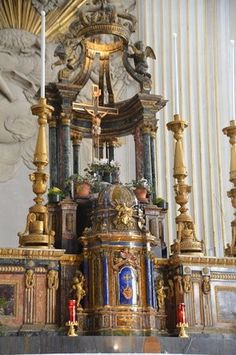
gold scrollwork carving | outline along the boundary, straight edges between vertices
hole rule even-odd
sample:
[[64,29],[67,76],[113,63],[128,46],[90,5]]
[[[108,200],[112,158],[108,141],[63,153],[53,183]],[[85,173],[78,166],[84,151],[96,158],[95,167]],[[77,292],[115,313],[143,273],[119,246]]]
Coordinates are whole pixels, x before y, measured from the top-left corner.
[[114,259],[114,267],[112,267],[116,270],[119,270],[120,267],[124,265],[130,265],[134,267],[135,268],[140,268],[140,266],[137,258],[136,255],[127,248],[122,249],[117,257],[115,254]]
[[52,269],[51,271],[50,269],[47,275],[47,285],[49,289],[55,289],[57,290],[59,285],[58,272],[58,271]]
[[33,270],[31,269],[30,269],[26,271],[25,278],[25,285],[27,289],[33,288],[35,285],[35,275]]
[[192,290],[192,283],[191,276],[189,275],[185,275],[183,278],[183,289],[185,293],[190,293]]
[[133,228],[134,224],[133,212],[133,208],[132,207],[128,207],[126,203],[124,202],[122,203],[117,205],[115,209],[116,209],[117,213],[116,217],[114,218],[113,223],[117,228],[117,229],[132,228]]

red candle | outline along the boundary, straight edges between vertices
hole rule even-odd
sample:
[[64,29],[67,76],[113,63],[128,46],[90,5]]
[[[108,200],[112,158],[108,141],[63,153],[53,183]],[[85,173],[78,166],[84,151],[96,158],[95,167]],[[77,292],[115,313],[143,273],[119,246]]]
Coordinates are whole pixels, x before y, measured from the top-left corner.
[[75,322],[76,314],[75,310],[76,308],[76,300],[69,300],[68,303],[69,317],[69,321],[71,322]]
[[185,313],[185,307],[184,303],[180,303],[178,306],[177,313],[177,321],[178,323],[182,323],[182,324],[186,322]]

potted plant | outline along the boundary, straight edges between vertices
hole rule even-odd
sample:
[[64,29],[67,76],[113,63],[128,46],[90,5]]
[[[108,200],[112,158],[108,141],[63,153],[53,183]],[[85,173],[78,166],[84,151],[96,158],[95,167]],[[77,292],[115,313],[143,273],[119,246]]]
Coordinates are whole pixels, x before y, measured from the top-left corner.
[[154,203],[157,207],[164,209],[168,209],[168,202],[163,199],[164,198],[158,197],[157,197]]
[[94,178],[89,174],[87,174],[83,176],[79,174],[72,174],[66,182],[67,188],[69,187],[70,191],[73,190],[74,194],[74,198],[86,198],[90,195],[91,189],[91,187],[93,183]]
[[51,187],[53,188],[49,188],[48,192],[47,196],[48,194],[48,203],[57,203],[63,199],[64,198],[64,194],[62,190],[57,187]]
[[137,198],[140,202],[147,202],[147,195],[150,191],[151,189],[148,180],[143,177],[141,179],[133,180],[132,181],[132,187],[134,188],[134,192]]
[[96,159],[90,164],[88,164],[88,166],[85,170],[87,173],[96,178],[109,183],[114,183],[119,182],[119,176],[120,164],[114,160],[110,161],[107,159]]

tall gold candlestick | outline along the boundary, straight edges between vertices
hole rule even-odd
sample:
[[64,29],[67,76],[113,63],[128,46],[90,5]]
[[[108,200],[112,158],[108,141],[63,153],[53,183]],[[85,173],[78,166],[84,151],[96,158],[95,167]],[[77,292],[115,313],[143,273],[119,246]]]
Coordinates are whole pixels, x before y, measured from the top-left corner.
[[175,199],[176,203],[180,205],[179,212],[181,213],[176,217],[177,233],[177,237],[175,241],[171,246],[171,252],[175,254],[203,254],[203,242],[198,241],[195,234],[195,228],[193,220],[191,216],[189,215],[187,205],[189,196],[188,196],[191,191],[191,186],[184,183],[187,176],[187,172],[184,161],[183,136],[184,129],[188,126],[187,122],[181,119],[179,114],[176,114],[173,121],[169,122],[167,125],[168,130],[170,130],[174,133],[174,137],[176,141],[175,145],[174,166],[174,178],[177,179],[177,184],[174,185],[174,188],[176,195]]
[[[226,127],[223,129],[223,133],[229,137],[229,141],[231,145],[231,151],[230,172],[230,179],[229,179],[233,184],[233,188],[229,191],[227,193],[228,197],[231,198],[231,202],[234,209],[236,209],[236,124],[236,120],[232,120],[231,122],[230,120],[230,126]],[[235,210],[234,214],[235,218],[234,219],[231,223],[232,235],[232,239],[231,244],[227,244],[225,251],[225,255],[228,256],[236,256],[236,210]]]
[[38,104],[32,106],[32,114],[38,116],[38,120],[39,128],[38,135],[34,157],[34,161],[33,162],[37,169],[34,173],[30,174],[29,178],[33,183],[33,192],[37,195],[34,199],[35,205],[29,208],[29,212],[27,216],[26,228],[23,233],[18,232],[19,240],[19,247],[44,248],[52,248],[54,241],[54,231],[48,231],[48,211],[47,206],[43,205],[44,200],[42,195],[46,193],[48,176],[44,171],[45,168],[48,164],[46,137],[46,127],[47,121],[53,111],[52,107],[46,104],[46,98],[41,98]]

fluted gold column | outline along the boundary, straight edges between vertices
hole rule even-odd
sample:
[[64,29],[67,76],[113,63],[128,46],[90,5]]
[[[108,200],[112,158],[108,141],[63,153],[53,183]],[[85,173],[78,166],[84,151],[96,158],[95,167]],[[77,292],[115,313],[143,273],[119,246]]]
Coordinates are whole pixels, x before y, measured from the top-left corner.
[[45,168],[48,164],[48,160],[46,138],[46,127],[47,121],[53,111],[52,107],[46,104],[46,99],[41,98],[38,104],[32,106],[32,114],[38,116],[39,129],[33,163],[37,167],[37,171],[29,175],[30,179],[33,183],[33,192],[37,195],[34,199],[35,205],[29,208],[29,212],[27,216],[27,221],[25,231],[22,233],[18,232],[19,240],[19,247],[44,248],[52,248],[54,241],[54,232],[48,230],[48,211],[47,206],[43,205],[44,199],[42,195],[46,193],[48,176],[44,171]]
[[[231,122],[230,120],[230,126],[226,127],[223,129],[223,133],[229,137],[229,141],[231,145],[231,151],[230,172],[230,180],[233,184],[233,188],[229,191],[227,193],[228,197],[231,198],[231,202],[234,209],[236,209],[236,124],[236,120],[232,120]],[[236,210],[235,210],[234,214],[235,218],[234,219],[231,223],[232,233],[232,239],[231,244],[228,243],[225,250],[225,255],[228,256],[236,256]]]
[[177,184],[174,185],[174,188],[176,195],[175,199],[176,203],[180,205],[179,212],[181,213],[176,217],[177,233],[177,237],[175,240],[174,244],[171,245],[171,252],[175,254],[203,254],[203,242],[198,241],[195,234],[195,228],[193,220],[191,216],[189,215],[187,205],[189,197],[189,193],[191,192],[191,186],[184,183],[184,181],[187,176],[187,171],[184,162],[183,135],[184,130],[188,125],[186,121],[182,120],[178,114],[176,114],[173,121],[169,122],[167,125],[168,130],[170,130],[174,133],[174,137],[176,141],[175,145],[174,168],[174,178],[177,179]]

